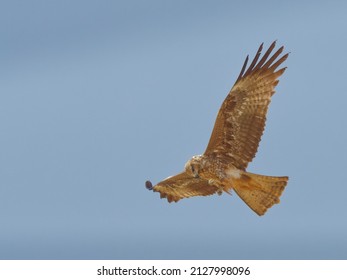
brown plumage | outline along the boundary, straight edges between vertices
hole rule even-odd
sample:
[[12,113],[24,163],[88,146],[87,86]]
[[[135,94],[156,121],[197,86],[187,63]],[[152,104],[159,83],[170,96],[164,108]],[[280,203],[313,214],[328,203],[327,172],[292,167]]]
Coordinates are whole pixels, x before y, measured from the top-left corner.
[[276,69],[287,59],[288,54],[280,56],[284,47],[280,48],[270,57],[276,42],[274,42],[260,59],[263,43],[259,48],[248,69],[248,55],[234,85],[221,106],[206,150],[203,155],[195,156],[187,162],[183,172],[168,178],[153,187],[150,181],[146,182],[147,188],[160,193],[161,198],[167,198],[169,202],[193,196],[205,196],[225,192],[229,193],[233,189],[249,207],[259,215],[263,215],[270,207],[277,203],[288,181],[288,177],[276,177],[259,175],[246,172],[246,167],[256,154],[265,126],[267,110],[272,96],[275,92],[275,87],[279,82],[278,78],[283,74],[286,68]]

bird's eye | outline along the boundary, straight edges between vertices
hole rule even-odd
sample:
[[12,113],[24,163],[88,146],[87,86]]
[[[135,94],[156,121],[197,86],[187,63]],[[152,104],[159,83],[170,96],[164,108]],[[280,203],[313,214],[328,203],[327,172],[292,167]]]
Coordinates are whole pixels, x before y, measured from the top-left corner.
[[195,169],[193,165],[191,167],[192,173],[195,173]]

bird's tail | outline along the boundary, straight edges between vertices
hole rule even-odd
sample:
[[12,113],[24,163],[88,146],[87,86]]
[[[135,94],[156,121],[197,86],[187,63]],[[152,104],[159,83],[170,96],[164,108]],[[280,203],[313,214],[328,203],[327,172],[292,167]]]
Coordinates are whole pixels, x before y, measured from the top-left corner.
[[233,178],[232,183],[232,187],[241,199],[255,212],[259,215],[264,215],[267,210],[275,204],[280,202],[279,196],[280,197],[284,189],[287,184],[288,178],[287,176],[282,177],[266,176],[243,172],[240,178],[238,179]]

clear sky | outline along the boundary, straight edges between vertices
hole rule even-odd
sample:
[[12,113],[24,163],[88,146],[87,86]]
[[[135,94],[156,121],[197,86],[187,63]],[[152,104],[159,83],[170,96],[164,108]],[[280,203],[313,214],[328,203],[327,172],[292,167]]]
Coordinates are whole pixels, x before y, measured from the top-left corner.
[[[23,1],[13,0],[0,2],[0,249],[0,259],[347,259],[346,161],[347,157],[346,104],[347,1],[177,1]],[[268,175],[288,175],[290,179],[280,204],[272,207],[264,217],[258,217],[235,195],[190,198],[172,205],[145,189],[144,182],[148,179],[155,183],[182,170],[186,161],[193,155],[202,153],[206,147],[219,107],[236,79],[247,54],[254,55],[260,43],[264,42],[266,48],[275,39],[291,53],[285,64],[289,68],[281,78],[269,110],[266,129],[256,157],[249,167],[250,172]]]

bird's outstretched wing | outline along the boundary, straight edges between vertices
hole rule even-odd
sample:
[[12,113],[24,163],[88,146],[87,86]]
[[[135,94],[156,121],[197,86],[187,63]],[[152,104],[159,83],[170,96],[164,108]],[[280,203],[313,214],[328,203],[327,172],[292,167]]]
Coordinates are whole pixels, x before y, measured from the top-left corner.
[[239,169],[245,170],[248,164],[255,156],[265,126],[266,116],[271,97],[275,92],[275,86],[279,83],[278,79],[284,72],[286,68],[276,69],[287,59],[288,53],[279,58],[283,50],[283,47],[279,48],[271,57],[270,55],[275,46],[275,41],[260,59],[263,43],[259,48],[255,57],[247,69],[248,55],[237,80],[220,108],[205,154],[215,156],[222,160],[232,164]]
[[212,195],[220,189],[217,186],[211,185],[205,180],[200,178],[196,178],[189,175],[185,172],[183,172],[176,175],[167,178],[159,183],[153,187],[153,191],[160,193],[160,198],[167,198],[168,202],[172,202],[172,201],[176,202],[181,199],[190,197],[195,196],[205,196]]

